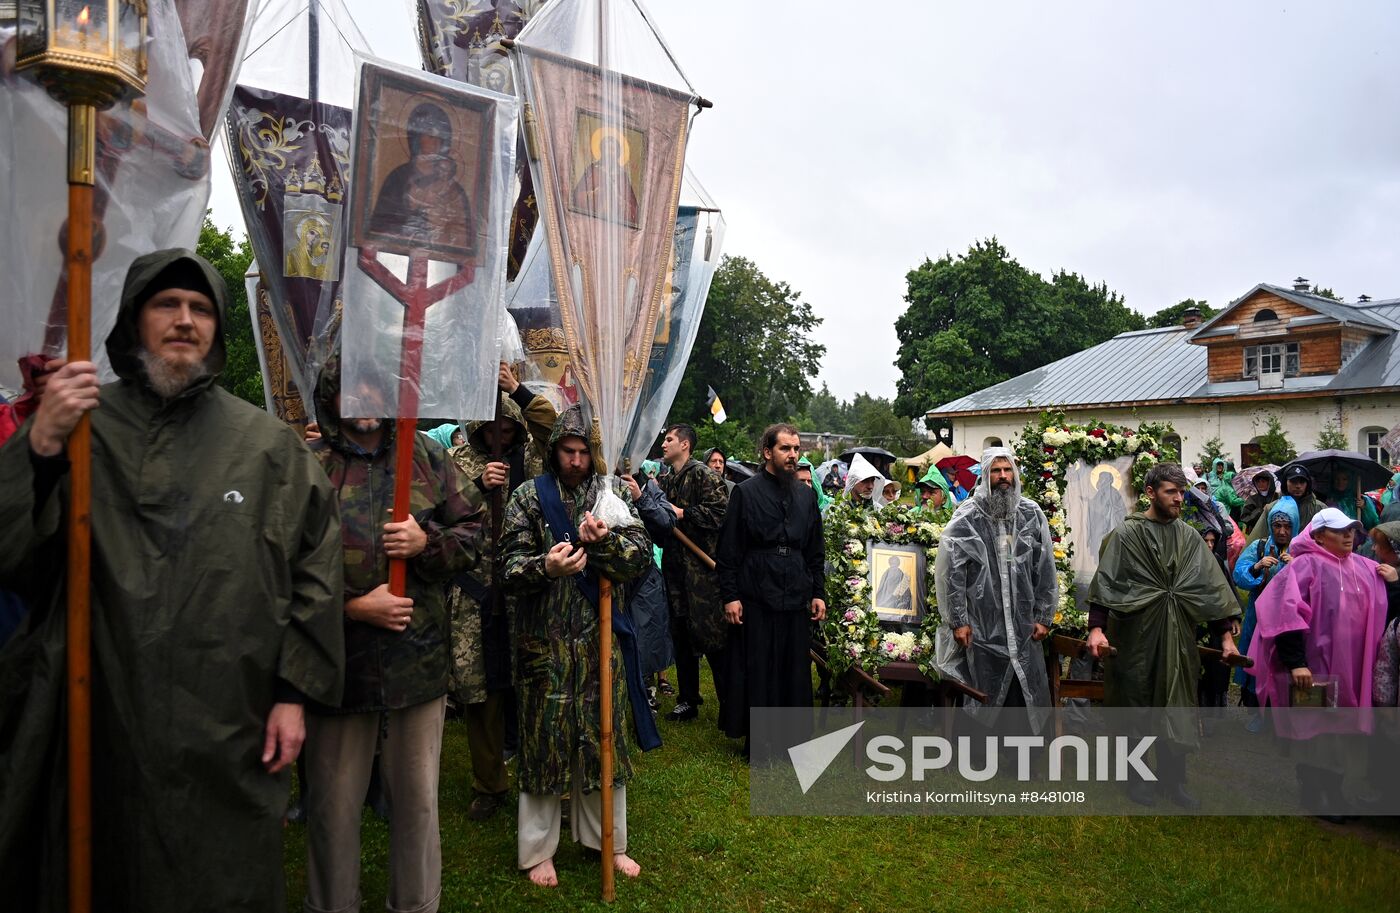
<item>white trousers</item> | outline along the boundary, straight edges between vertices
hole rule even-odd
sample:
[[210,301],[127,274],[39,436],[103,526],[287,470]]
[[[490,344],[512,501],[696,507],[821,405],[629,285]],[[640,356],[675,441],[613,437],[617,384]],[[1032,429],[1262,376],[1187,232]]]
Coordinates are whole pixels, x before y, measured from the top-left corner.
[[[558,848],[561,824],[561,796],[520,792],[518,809],[518,865],[520,869],[529,869],[554,857]],[[602,812],[601,790],[585,794],[581,790],[581,771],[576,764],[572,777],[571,804],[571,832],[573,840],[593,850],[601,850]],[[614,853],[625,853],[627,848],[626,786],[617,786],[613,788],[614,828]]]

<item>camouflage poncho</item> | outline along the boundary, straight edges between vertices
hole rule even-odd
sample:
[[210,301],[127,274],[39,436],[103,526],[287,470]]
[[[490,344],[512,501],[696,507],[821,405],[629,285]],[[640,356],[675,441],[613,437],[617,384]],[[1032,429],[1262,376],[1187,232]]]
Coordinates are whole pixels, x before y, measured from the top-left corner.
[[[692,644],[703,653],[711,653],[724,648],[728,628],[719,592],[717,575],[676,538],[664,543],[662,567],[666,582],[668,602],[672,618],[685,618]],[[721,478],[706,466],[692,459],[682,467],[659,478],[658,482],[667,500],[684,511],[684,515],[676,524],[677,528],[707,554],[714,557],[728,502],[728,493]]]
[[[428,537],[425,550],[409,561],[407,596],[414,600],[412,621],[402,633],[345,617],[346,674],[343,698],[338,708],[319,707],[320,711],[363,712],[405,708],[443,696],[448,690],[450,662],[446,585],[453,575],[476,565],[480,555],[484,514],[480,490],[464,476],[439,445],[425,435],[416,433],[410,511]],[[383,549],[383,529],[393,503],[393,421],[386,421],[384,437],[376,453],[369,455],[345,438],[334,403],[339,387],[338,360],[332,360],[323,371],[317,387],[317,409],[323,437],[312,448],[338,494],[344,544],[345,600],[366,594],[388,580],[389,560]]]
[[[545,574],[545,553],[555,544],[545,520],[536,488],[543,484],[560,485],[563,504],[575,526],[592,507],[606,482],[596,474],[574,491],[563,487],[553,475],[544,475],[519,487],[508,502],[501,540],[502,581],[514,622],[514,669],[520,718],[519,788],[526,793],[564,795],[571,789],[573,761],[579,758],[586,792],[601,787],[599,687],[599,609],[588,601],[571,577],[551,578]],[[651,543],[640,522],[610,532],[603,542],[587,546],[588,566],[614,581],[613,599],[625,601],[624,583],[641,575],[651,560]],[[622,655],[615,639],[610,659],[613,672],[613,725],[617,784],[631,777],[623,714],[628,701]],[[562,437],[587,434],[576,406],[561,415],[550,438],[550,452]]]
[[[486,557],[470,571],[459,576],[448,589],[448,605],[451,628],[451,695],[461,705],[485,702],[488,691],[509,686],[509,659],[509,652],[508,633],[486,637],[484,631],[497,631],[496,620],[483,618],[483,609],[491,610],[492,559],[498,559],[489,519],[484,519]],[[542,474],[545,449],[557,415],[548,399],[530,394],[522,385],[515,395],[500,394],[500,413],[516,425],[515,442],[503,455],[511,467],[519,465],[526,480]],[[486,422],[478,421],[466,425],[467,443],[449,450],[449,456],[473,484],[480,478],[493,457]],[[508,622],[501,617],[498,628],[508,631]],[[490,492],[482,496],[490,503]]]

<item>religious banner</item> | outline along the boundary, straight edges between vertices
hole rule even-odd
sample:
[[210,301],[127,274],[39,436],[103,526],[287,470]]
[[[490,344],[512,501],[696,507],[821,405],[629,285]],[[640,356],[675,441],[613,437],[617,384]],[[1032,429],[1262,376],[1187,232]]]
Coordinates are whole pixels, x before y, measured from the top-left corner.
[[680,207],[675,229],[672,262],[640,395],[640,403],[628,435],[625,454],[633,465],[639,465],[653,447],[665,423],[685,372],[703,314],[715,268],[719,259],[724,227],[722,216],[687,171],[687,188],[698,190],[705,202],[705,206],[683,203]]
[[596,26],[592,62],[560,52],[573,49],[571,40],[550,46],[547,39],[560,33],[546,24],[566,23],[573,38],[591,33],[579,25],[580,3],[559,3],[536,18],[516,42],[518,78],[527,104],[525,141],[534,175],[554,286],[572,370],[601,427],[605,462],[616,466],[641,398],[669,274],[693,92],[626,75],[627,60],[610,57],[610,48],[621,54],[632,50],[608,43],[619,26],[613,20]]
[[304,429],[308,416],[299,391],[295,384],[272,312],[271,299],[260,279],[260,271],[255,260],[245,276],[245,285],[254,340],[262,376],[264,380],[265,406],[268,412],[299,429]]
[[[354,52],[366,47],[348,14],[336,0],[300,5],[293,0],[264,3],[252,28],[251,51],[240,71],[225,121],[225,147],[267,302],[267,315],[275,332],[260,337],[272,364],[283,364],[304,405],[311,403],[318,368],[334,344],[340,306],[341,264],[345,249],[344,219],[350,158],[351,101],[353,97]],[[265,373],[265,393],[271,402],[282,395]]]
[[[515,38],[530,20],[549,0],[418,0],[418,27],[424,70],[509,95],[515,95],[514,77],[503,41]],[[517,156],[515,204],[512,210],[507,278],[513,282],[520,273],[538,217],[536,198],[524,149]]]
[[1117,528],[1135,508],[1137,497],[1132,488],[1133,455],[1089,464],[1080,458],[1066,469],[1063,500],[1068,522],[1068,537],[1072,545],[1071,560],[1076,588],[1081,604],[1098,565],[1099,547],[1108,533]]
[[446,79],[368,59],[363,60],[357,93],[341,338],[343,414],[351,417],[426,416],[456,421],[493,418],[496,407],[496,368],[500,346],[506,243],[518,115],[515,99]]
[[[125,100],[98,114],[93,197],[94,242],[91,349],[103,381],[113,379],[103,343],[113,327],[127,270],[136,257],[160,248],[196,246],[209,195],[209,146],[201,130],[186,45],[173,0],[149,0],[148,80],[144,96]],[[60,357],[67,349],[67,293],[65,255],[67,182],[68,110],[33,81],[0,65],[0,259],[0,383],[16,389],[21,383],[17,359],[34,353]],[[10,36],[0,27],[0,50],[10,44]]]
[[338,298],[340,259],[345,244],[340,236],[348,166],[350,110],[266,90],[237,86],[228,117],[228,147],[237,164],[239,195],[255,256],[263,268],[263,284],[270,298],[273,318],[297,383],[306,394],[314,380],[303,375],[316,330],[318,312],[326,283],[332,287],[331,296]]

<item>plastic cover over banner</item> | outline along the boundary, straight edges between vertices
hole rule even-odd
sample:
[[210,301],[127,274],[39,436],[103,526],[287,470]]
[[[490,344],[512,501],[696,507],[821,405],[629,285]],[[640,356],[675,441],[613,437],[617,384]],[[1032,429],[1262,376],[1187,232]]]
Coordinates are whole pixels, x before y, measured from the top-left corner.
[[[126,272],[134,258],[164,247],[195,247],[209,195],[209,148],[200,128],[195,91],[184,39],[172,0],[150,0],[149,9],[148,80],[144,97],[119,103],[98,115],[92,283],[92,351],[103,381],[114,379],[103,345],[115,321]],[[67,214],[67,110],[25,75],[14,72],[14,30],[0,30],[0,100],[0,290],[0,384],[19,389],[18,357],[38,352],[57,357],[66,351],[67,298],[63,236]]]
[[697,97],[638,3],[556,0],[531,21],[516,41],[513,65],[526,104],[525,143],[539,200],[540,217],[570,365],[600,427],[606,465],[617,466],[641,398],[657,325],[661,315],[671,257],[692,103]]
[[342,232],[350,159],[351,106],[354,94],[355,54],[369,48],[339,0],[267,0],[258,14],[226,119],[226,149],[267,302],[267,313],[276,331],[263,337],[270,359],[283,364],[305,403],[311,403],[317,371],[334,343],[338,329],[341,265],[345,242]]
[[356,96],[350,207],[346,224],[347,250],[342,268],[345,303],[342,318],[342,414],[348,417],[429,417],[461,421],[492,419],[497,407],[496,367],[500,356],[508,224],[511,205],[519,106],[512,97],[373,59],[362,59]]
[[196,97],[200,130],[206,141],[212,141],[227,108],[252,22],[256,16],[258,4],[255,0],[175,0],[175,6],[184,36],[188,58],[200,64],[201,72]]
[[[533,16],[546,6],[547,0],[415,0],[418,29],[424,70],[509,95],[517,94],[510,62],[502,41],[515,38]],[[515,201],[511,219],[510,251],[506,279],[514,281],[520,273],[538,217],[538,212],[531,174],[522,149],[517,151]]]
[[624,455],[635,468],[645,459],[664,427],[689,360],[703,315],[713,275],[719,261],[725,226],[722,215],[687,168],[686,189],[676,222],[673,262],[661,316],[657,323],[638,408],[628,437]]

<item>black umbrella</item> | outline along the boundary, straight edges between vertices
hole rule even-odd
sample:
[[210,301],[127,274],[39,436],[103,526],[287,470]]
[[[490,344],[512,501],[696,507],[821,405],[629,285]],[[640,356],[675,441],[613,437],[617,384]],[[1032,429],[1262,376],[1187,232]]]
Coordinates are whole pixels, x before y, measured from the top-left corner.
[[1308,470],[1317,486],[1330,490],[1333,478],[1337,472],[1348,473],[1357,492],[1383,487],[1389,483],[1392,474],[1388,469],[1360,452],[1337,450],[1320,450],[1301,454],[1284,467],[1284,471],[1295,465],[1302,466]]
[[888,478],[890,474],[890,469],[898,458],[891,452],[882,448],[866,446],[860,446],[845,451],[838,457],[841,461],[849,466],[856,454],[861,454],[883,475]]
[[739,482],[749,478],[755,474],[755,470],[745,466],[742,462],[735,460],[726,460],[726,471],[731,481]]

